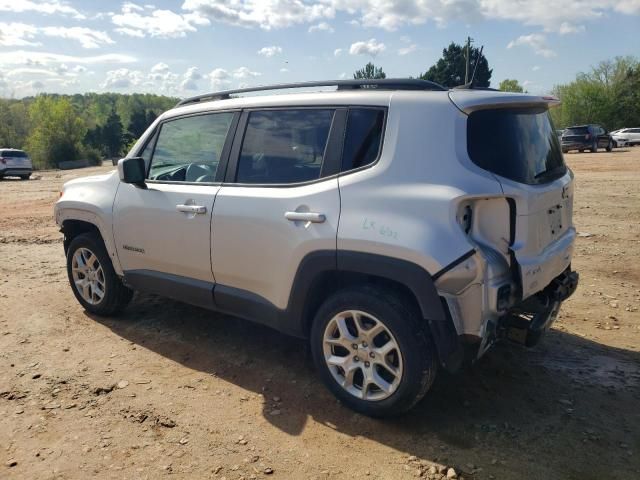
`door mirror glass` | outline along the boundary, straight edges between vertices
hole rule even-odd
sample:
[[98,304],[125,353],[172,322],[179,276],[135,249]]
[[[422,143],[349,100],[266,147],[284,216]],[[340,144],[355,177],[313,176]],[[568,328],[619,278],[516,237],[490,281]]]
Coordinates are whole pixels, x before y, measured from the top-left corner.
[[118,166],[119,177],[122,182],[135,185],[142,188],[146,188],[145,179],[146,175],[145,162],[142,157],[133,157],[129,158],[119,159]]

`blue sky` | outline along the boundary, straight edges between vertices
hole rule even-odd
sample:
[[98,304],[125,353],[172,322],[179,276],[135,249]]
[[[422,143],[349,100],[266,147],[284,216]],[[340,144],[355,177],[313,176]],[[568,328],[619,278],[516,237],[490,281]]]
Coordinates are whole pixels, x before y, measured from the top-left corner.
[[79,93],[90,91],[149,92],[181,96],[234,87],[294,81],[346,78],[370,60],[384,69],[388,77],[416,76],[438,60],[444,47],[452,41],[462,44],[469,34],[478,46],[482,45],[493,71],[492,87],[505,78],[516,78],[532,93],[547,93],[554,84],[567,82],[596,63],[620,55],[640,56],[640,0],[399,0],[199,0],[128,2],[77,0],[0,0],[0,97],[20,97],[41,92]]

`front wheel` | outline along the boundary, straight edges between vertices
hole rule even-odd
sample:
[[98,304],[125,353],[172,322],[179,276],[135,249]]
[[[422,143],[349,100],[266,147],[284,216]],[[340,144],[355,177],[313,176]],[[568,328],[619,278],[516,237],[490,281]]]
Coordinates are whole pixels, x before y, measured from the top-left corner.
[[102,241],[96,234],[80,234],[72,240],[67,251],[67,268],[68,276],[73,293],[79,302],[88,312],[103,316],[113,315],[121,311],[131,300],[133,292],[125,286],[115,272],[107,252]]
[[30,178],[30,174],[28,175],[22,175],[20,176],[21,180],[29,180]]
[[415,405],[426,393],[434,381],[437,369],[436,355],[429,335],[418,309],[391,292],[371,287],[362,287],[339,291],[326,300],[317,313],[311,331],[311,349],[314,362],[322,380],[340,401],[357,412],[374,417],[392,416],[405,412]]

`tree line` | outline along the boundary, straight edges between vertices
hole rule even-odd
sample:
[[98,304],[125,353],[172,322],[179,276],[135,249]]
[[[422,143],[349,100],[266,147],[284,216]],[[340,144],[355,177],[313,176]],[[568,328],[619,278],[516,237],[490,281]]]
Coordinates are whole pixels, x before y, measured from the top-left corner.
[[[556,127],[563,128],[573,125],[588,124],[592,123],[599,124],[610,130],[626,127],[640,127],[640,62],[635,57],[627,56],[603,61],[593,67],[587,72],[578,73],[574,81],[564,84],[555,85],[549,93],[560,99],[561,103],[559,107],[551,109],[551,116]],[[464,46],[452,43],[442,51],[442,57],[424,73],[417,75],[421,79],[433,81],[449,88],[462,85],[464,81],[466,62]],[[474,87],[490,87],[492,71],[486,58],[477,48],[471,46],[470,65],[472,71],[477,61],[476,77],[473,83]],[[386,74],[382,68],[370,62],[364,67],[354,72],[353,79],[386,79]],[[517,79],[508,78],[499,83],[498,91],[526,93],[524,88]]]
[[175,105],[178,99],[159,95],[145,94],[88,93],[72,95],[42,94],[35,97],[26,97],[22,99],[0,99],[0,147],[24,149],[30,155],[36,168],[56,168],[62,161],[85,160],[92,164],[98,164],[105,158],[111,158],[123,155],[159,114]]
[[[96,164],[105,158],[122,156],[160,113],[174,106],[179,99],[159,95],[147,94],[86,93],[73,95],[44,94],[20,99],[0,99],[0,146],[27,150],[37,168],[53,168],[63,161],[84,159]],[[557,128],[586,123],[598,123],[610,130],[625,127],[640,126],[640,63],[635,57],[618,57],[601,62],[586,73],[579,73],[573,82],[554,86],[550,93],[561,99],[561,106],[550,111]],[[467,47],[452,42],[442,53],[442,57],[423,73],[416,75],[421,79],[433,81],[449,88],[463,85],[465,78]],[[492,72],[487,59],[480,49],[469,46],[469,71],[476,71],[473,86],[478,87],[490,87]],[[387,78],[382,68],[370,62],[352,75],[356,79],[372,79]],[[499,86],[500,91],[523,92],[525,88],[515,79],[504,79]]]

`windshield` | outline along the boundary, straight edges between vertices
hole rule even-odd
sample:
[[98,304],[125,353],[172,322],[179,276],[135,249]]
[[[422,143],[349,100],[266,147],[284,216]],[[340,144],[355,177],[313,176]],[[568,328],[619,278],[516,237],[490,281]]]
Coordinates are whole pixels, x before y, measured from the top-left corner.
[[559,141],[547,110],[545,108],[505,109],[483,110],[474,112],[469,116],[467,136],[469,156],[476,165],[497,175],[525,184],[537,184],[551,181],[563,175],[566,171]]

